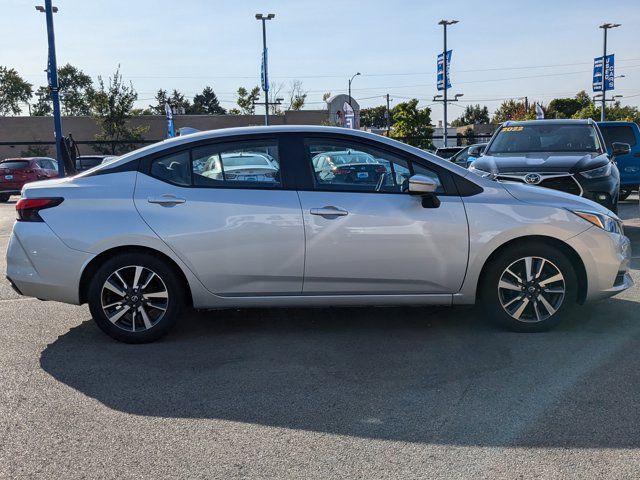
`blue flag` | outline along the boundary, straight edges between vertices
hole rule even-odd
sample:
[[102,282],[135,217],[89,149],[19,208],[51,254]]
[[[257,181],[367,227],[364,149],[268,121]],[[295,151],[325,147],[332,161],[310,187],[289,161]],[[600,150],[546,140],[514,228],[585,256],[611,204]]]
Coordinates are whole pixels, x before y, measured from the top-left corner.
[[172,110],[169,104],[165,102],[165,110],[167,121],[167,138],[173,138],[175,135],[173,116]]
[[[444,57],[442,53],[437,56],[437,90],[444,90]],[[447,50],[447,57],[446,61],[447,65],[446,78],[446,87],[447,89],[451,88],[450,75],[450,67],[452,54],[452,50]]]

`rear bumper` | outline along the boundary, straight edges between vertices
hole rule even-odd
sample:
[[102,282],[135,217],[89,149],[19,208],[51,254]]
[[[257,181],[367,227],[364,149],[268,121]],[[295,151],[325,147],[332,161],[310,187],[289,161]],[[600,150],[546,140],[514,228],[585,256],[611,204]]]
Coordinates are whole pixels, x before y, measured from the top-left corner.
[[47,300],[51,300],[74,304],[79,304],[79,281],[83,267],[94,256],[88,253],[70,249],[56,236],[46,223],[34,222],[16,222],[7,250],[7,268],[6,275],[15,290],[22,295]]

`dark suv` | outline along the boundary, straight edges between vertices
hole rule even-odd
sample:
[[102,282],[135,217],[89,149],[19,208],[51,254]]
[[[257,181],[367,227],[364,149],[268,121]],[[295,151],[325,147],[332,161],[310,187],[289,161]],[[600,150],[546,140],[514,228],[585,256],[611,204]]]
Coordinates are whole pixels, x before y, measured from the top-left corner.
[[468,168],[479,175],[488,175],[504,182],[517,182],[549,188],[585,197],[599,203],[613,211],[617,211],[620,182],[620,175],[614,160],[614,155],[621,155],[629,151],[629,145],[621,143],[614,143],[611,157],[607,152],[603,138],[595,122],[589,120],[536,120],[504,123],[494,135],[481,156]]
[[12,194],[20,194],[21,190],[25,183],[52,178],[58,176],[57,163],[54,159],[46,157],[31,157],[27,158],[11,158],[0,161],[0,202],[7,202]]

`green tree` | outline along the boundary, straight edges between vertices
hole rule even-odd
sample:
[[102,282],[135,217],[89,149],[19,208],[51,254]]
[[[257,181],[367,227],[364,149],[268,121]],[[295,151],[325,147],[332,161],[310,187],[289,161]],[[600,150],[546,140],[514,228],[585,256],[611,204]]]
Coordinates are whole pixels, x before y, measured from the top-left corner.
[[165,115],[166,111],[165,108],[165,104],[168,103],[169,97],[168,99],[167,90],[159,89],[156,93],[155,98],[154,96],[156,102],[155,105],[149,105],[149,108],[152,114],[161,115]]
[[191,108],[191,104],[189,100],[180,92],[176,89],[174,89],[169,100],[169,104],[173,110],[173,113],[180,115],[184,114],[188,114]]
[[236,102],[239,108],[240,109],[233,109],[230,113],[246,114],[251,115],[255,114],[255,103],[259,97],[260,89],[258,85],[250,91],[243,87],[240,87],[237,92],[238,97]]
[[360,124],[362,127],[375,128],[386,128],[386,106],[384,105],[374,107],[366,108],[360,110]]
[[28,145],[27,148],[21,151],[20,154],[21,157],[45,157],[50,156],[50,147],[46,145]]
[[458,118],[451,122],[451,127],[459,127],[476,124],[486,124],[490,123],[490,115],[487,106],[481,106],[478,104],[474,105],[468,105],[465,109],[464,113]]
[[52,115],[53,109],[50,95],[50,91],[49,87],[42,86],[38,88],[35,94],[37,102],[32,105],[32,115],[37,116],[48,116]]
[[202,93],[194,96],[193,103],[189,113],[204,115],[222,115],[227,113],[225,109],[220,104],[216,94],[211,87],[208,86],[203,89]]
[[530,120],[536,118],[535,109],[535,101],[530,102],[528,111],[524,101],[511,99],[502,102],[500,106],[494,114],[492,121],[494,123],[501,123],[510,120]]
[[295,80],[291,82],[289,90],[288,95],[289,100],[287,110],[301,110],[304,106],[307,96],[307,92],[304,90],[302,81],[298,80]]
[[81,70],[68,63],[58,70],[62,112],[65,116],[85,116],[91,114],[91,98],[94,92],[93,81],[90,76],[86,74]]
[[418,99],[413,99],[409,101],[401,103],[395,106],[392,111],[392,117],[394,121],[394,127],[391,131],[392,137],[401,139],[407,143],[423,149],[433,148],[432,140],[433,130],[430,117],[431,109],[427,107],[422,108],[418,108]]
[[22,78],[15,69],[9,69],[0,65],[0,115],[19,115],[22,111],[20,103],[28,103],[32,96],[33,92],[33,86]]
[[[622,106],[619,101],[616,101],[608,104],[606,108],[606,116],[608,121],[626,121],[640,123],[640,111],[637,107],[629,106]],[[601,112],[601,108],[592,102],[574,114],[572,118],[582,119],[583,118],[590,118],[596,121],[600,121]]]
[[94,116],[100,131],[94,138],[99,142],[93,147],[98,153],[117,155],[127,152],[138,147],[143,135],[149,127],[131,127],[129,123],[132,113],[134,103],[137,99],[137,94],[132,85],[124,84],[119,66],[106,87],[102,78],[98,76],[98,89],[92,97],[92,108]]
[[545,113],[547,118],[571,118],[580,110],[591,105],[591,100],[585,91],[581,91],[572,98],[559,98],[551,100]]

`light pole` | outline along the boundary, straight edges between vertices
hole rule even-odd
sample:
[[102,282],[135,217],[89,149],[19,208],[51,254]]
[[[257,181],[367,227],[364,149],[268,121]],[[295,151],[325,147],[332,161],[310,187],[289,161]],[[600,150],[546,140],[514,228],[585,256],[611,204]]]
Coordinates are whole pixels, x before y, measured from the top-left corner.
[[605,111],[606,99],[606,87],[605,76],[606,68],[607,46],[607,33],[608,29],[615,28],[621,26],[621,24],[616,24],[606,23],[598,27],[603,29],[603,45],[602,68],[602,96],[601,117],[601,121],[605,121],[606,117]]
[[46,19],[48,42],[48,65],[47,70],[49,86],[50,87],[53,107],[54,125],[54,131],[56,147],[56,156],[58,167],[58,173],[59,177],[64,177],[65,173],[62,145],[62,127],[59,94],[59,88],[55,46],[55,39],[53,21],[53,13],[57,12],[58,8],[52,6],[52,0],[45,0],[45,6],[35,6],[36,10],[46,14]]
[[443,104],[444,107],[443,136],[444,141],[443,146],[447,148],[447,138],[448,134],[447,129],[447,77],[448,79],[447,70],[447,26],[455,24],[459,22],[458,20],[444,20],[444,19],[437,23],[443,26],[444,39],[443,52]]
[[361,74],[362,73],[358,72],[355,74],[349,79],[348,84],[348,89],[349,105],[352,106],[351,86],[353,80],[356,76],[360,76]]
[[263,58],[262,62],[263,66],[263,89],[265,96],[265,125],[268,126],[269,124],[268,99],[268,92],[269,88],[268,79],[268,63],[267,58],[266,35],[266,21],[274,18],[275,14],[269,14],[264,15],[262,14],[256,14],[254,17],[262,22],[263,46]]

